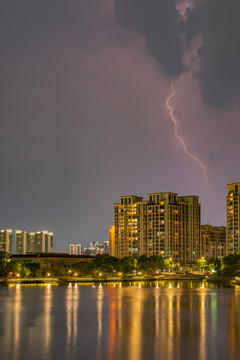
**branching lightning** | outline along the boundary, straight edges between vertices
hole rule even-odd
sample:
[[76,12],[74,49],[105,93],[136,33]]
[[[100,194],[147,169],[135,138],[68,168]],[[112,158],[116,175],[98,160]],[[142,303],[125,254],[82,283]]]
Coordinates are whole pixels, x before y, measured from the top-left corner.
[[173,80],[171,83],[172,92],[168,98],[167,97],[166,104],[170,114],[170,116],[173,122],[174,126],[175,135],[179,142],[181,143],[186,154],[192,158],[202,169],[204,173],[204,178],[207,184],[208,186],[209,184],[209,182],[207,176],[207,172],[206,168],[200,160],[190,152],[188,150],[184,141],[181,136],[179,136],[177,128],[177,121],[174,116],[172,107],[169,103],[170,101],[174,96],[176,92],[174,87],[173,84]]

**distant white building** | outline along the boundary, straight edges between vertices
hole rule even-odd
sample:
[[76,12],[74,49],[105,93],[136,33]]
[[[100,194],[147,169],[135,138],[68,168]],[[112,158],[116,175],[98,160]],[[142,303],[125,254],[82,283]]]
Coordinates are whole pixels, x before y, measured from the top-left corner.
[[90,255],[94,256],[100,253],[101,253],[101,248],[98,246],[100,246],[99,242],[91,242],[89,246],[84,248],[84,254]]
[[104,241],[103,248],[104,246],[104,254],[110,254],[110,242],[108,241]]
[[80,244],[70,244],[70,249],[69,254],[72,255],[81,255],[82,253],[82,245]]

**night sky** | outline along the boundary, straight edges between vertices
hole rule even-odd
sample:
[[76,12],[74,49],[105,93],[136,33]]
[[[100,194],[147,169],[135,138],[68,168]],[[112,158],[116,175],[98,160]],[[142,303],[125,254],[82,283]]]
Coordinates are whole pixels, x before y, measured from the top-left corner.
[[[81,243],[85,246],[91,241],[102,242],[109,239],[109,228],[113,223],[113,204],[119,200],[119,196],[131,194],[146,197],[149,192],[175,192],[181,195],[199,195],[202,208],[202,224],[208,222],[213,225],[225,225],[225,199],[227,192],[227,183],[240,182],[239,150],[240,116],[240,0],[53,0],[4,0],[0,5],[1,82],[0,113],[1,128],[0,155],[1,176],[0,181],[1,200],[0,215],[0,229],[10,228],[29,231],[46,230],[54,232],[54,251],[68,251],[69,243]],[[176,91],[170,102],[178,125],[178,132],[185,142],[187,149],[203,163],[206,168],[209,185],[205,180],[203,170],[184,150],[174,133],[174,127],[165,101],[172,92],[171,85],[172,80]]]

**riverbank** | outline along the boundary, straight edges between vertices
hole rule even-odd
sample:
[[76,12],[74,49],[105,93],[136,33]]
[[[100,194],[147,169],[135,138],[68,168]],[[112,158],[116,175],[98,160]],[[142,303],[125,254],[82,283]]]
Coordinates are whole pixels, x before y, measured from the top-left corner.
[[120,277],[114,276],[84,277],[63,277],[53,278],[49,277],[45,278],[18,278],[4,279],[0,279],[0,285],[23,284],[63,284],[61,285],[72,283],[98,283],[131,282],[169,281],[204,281],[217,283],[220,282],[227,282],[236,284],[240,286],[240,279],[233,277],[218,277],[215,275],[189,274],[163,274],[156,276],[124,276]]

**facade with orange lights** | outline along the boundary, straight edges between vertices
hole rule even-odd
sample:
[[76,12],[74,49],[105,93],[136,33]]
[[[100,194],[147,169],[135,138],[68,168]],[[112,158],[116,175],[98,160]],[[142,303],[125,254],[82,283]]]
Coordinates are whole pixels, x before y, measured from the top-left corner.
[[110,234],[110,255],[115,257],[116,256],[115,251],[115,227],[113,224],[109,230]]
[[115,256],[119,258],[127,257],[136,255],[137,256],[139,252],[138,220],[139,217],[137,213],[137,204],[142,202],[143,199],[144,198],[130,195],[132,196],[120,196],[120,203],[114,205],[115,213]]
[[234,254],[240,254],[240,183],[233,183],[228,185],[228,194],[226,199],[227,217],[226,241],[227,243],[226,248],[227,246],[227,255]]
[[122,258],[126,256],[155,255],[172,258],[185,263],[197,260],[200,256],[200,235],[201,207],[196,196],[190,196],[178,197],[176,193],[171,193],[152,193],[148,195],[148,200],[144,202],[142,197],[132,196],[120,196],[120,202],[114,205],[115,211],[115,257]]
[[201,255],[204,259],[217,258],[222,259],[225,255],[226,257],[226,227],[224,226],[201,225],[201,239],[200,243],[201,249]]

